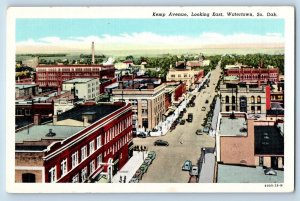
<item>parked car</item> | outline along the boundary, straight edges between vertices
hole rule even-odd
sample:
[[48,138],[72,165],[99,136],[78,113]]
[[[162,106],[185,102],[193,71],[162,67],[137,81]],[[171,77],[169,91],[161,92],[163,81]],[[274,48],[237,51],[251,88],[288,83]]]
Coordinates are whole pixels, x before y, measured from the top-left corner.
[[139,179],[134,177],[128,182],[131,183],[139,183]]
[[137,180],[142,180],[143,174],[143,173],[139,168],[135,173],[133,177],[134,178],[139,179]]
[[142,173],[143,171],[143,174],[147,172],[148,168],[149,167],[145,164],[142,164],[139,169],[139,171],[140,169]]
[[137,133],[137,137],[142,138],[146,138],[147,136],[147,134],[143,132],[142,132],[138,134]]
[[154,151],[150,151],[148,154],[148,158],[152,159],[153,161],[156,157],[156,153]]
[[193,101],[191,104],[190,102],[190,107],[195,107],[195,103]]
[[148,157],[144,160],[143,164],[145,164],[149,166],[151,165],[152,161],[152,159]]
[[273,169],[272,168],[268,168],[264,170],[265,175],[270,175],[277,176],[277,172]]
[[186,113],[187,109],[186,111],[186,107],[185,109],[184,107],[183,112]]
[[198,176],[199,175],[198,168],[196,165],[193,165],[190,170],[190,175],[193,176]]
[[169,143],[167,141],[161,140],[157,140],[154,142],[154,146],[169,146]]
[[198,179],[197,176],[190,176],[188,183],[198,183]]
[[201,111],[205,111],[206,109],[207,108],[203,106],[201,109]]
[[190,170],[192,166],[192,162],[190,160],[186,160],[183,165],[182,168],[183,171],[190,171]]
[[185,120],[181,120],[180,125],[184,125],[185,124]]
[[196,131],[196,135],[202,135],[203,134],[201,129],[197,129]]

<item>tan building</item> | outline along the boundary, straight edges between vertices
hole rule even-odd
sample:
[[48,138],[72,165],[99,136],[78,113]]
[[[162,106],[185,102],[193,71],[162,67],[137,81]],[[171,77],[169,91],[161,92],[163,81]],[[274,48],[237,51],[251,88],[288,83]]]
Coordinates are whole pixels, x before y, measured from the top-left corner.
[[143,84],[136,82],[133,87],[125,87],[125,83],[124,85],[123,82],[119,82],[119,86],[118,89],[112,89],[112,96],[113,101],[124,101],[127,103],[131,103],[133,112],[133,126],[139,131],[144,131],[151,130],[160,123],[163,119],[163,115],[165,112],[165,84],[161,84],[157,85],[150,83]]
[[230,111],[244,112],[254,114],[266,114],[266,107],[268,104],[268,99],[266,94],[270,91],[269,86],[260,86],[251,84],[246,84],[242,83],[238,84],[232,84],[229,83],[220,85],[221,101],[221,112],[232,112]]
[[188,67],[184,68],[170,68],[169,72],[167,73],[166,80],[169,81],[181,81],[186,83],[186,88],[187,90],[196,88],[195,87],[195,84],[198,80],[204,76],[204,71],[202,70],[197,70],[191,68],[191,67]]
[[220,113],[217,128],[216,140],[217,162],[227,164],[253,166],[271,167],[275,169],[283,169],[284,155],[284,138],[281,123],[273,121],[265,121],[250,119],[247,118],[246,113],[232,113]]

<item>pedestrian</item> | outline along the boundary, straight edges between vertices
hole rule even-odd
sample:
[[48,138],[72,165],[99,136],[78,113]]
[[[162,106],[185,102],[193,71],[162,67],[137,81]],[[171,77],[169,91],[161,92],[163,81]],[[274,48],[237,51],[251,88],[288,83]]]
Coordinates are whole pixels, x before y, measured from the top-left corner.
[[126,176],[124,176],[124,182],[122,183],[126,183]]
[[122,183],[122,176],[120,176],[119,184],[120,183]]

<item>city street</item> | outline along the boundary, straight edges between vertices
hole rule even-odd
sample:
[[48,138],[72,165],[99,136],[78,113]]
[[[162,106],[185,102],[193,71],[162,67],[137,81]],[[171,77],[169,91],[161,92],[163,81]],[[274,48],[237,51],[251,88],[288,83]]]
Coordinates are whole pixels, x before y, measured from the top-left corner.
[[[193,123],[186,122],[185,125],[177,125],[176,129],[171,132],[170,131],[164,136],[159,137],[137,138],[134,139],[134,145],[143,145],[147,146],[149,151],[155,151],[157,155],[153,163],[149,168],[147,173],[143,177],[140,183],[187,183],[189,179],[189,172],[180,170],[185,160],[191,160],[193,165],[197,164],[198,159],[199,159],[202,147],[215,147],[215,139],[207,134],[197,135],[195,133],[198,128],[202,129],[201,125],[205,116],[209,109],[209,106],[212,101],[215,94],[215,88],[221,72],[220,67],[217,67],[211,74],[209,86],[204,89],[200,92],[196,92],[197,97],[195,100],[195,107],[188,107],[183,119],[187,119],[188,113],[193,113]],[[154,146],[152,143],[158,139],[161,139],[169,142],[169,146]],[[205,111],[200,111],[203,106],[207,107]],[[209,103],[205,104],[205,100],[209,100]]]

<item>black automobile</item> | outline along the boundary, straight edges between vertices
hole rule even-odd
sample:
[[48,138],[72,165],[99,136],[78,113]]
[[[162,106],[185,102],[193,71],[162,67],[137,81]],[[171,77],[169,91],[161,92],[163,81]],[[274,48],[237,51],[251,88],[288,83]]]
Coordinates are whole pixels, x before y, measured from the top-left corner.
[[184,125],[185,124],[185,120],[181,120],[180,125]]
[[169,143],[167,141],[161,140],[157,140],[154,142],[154,146],[169,146]]
[[137,133],[137,137],[142,138],[147,138],[147,134],[143,132],[142,132],[138,134]]

